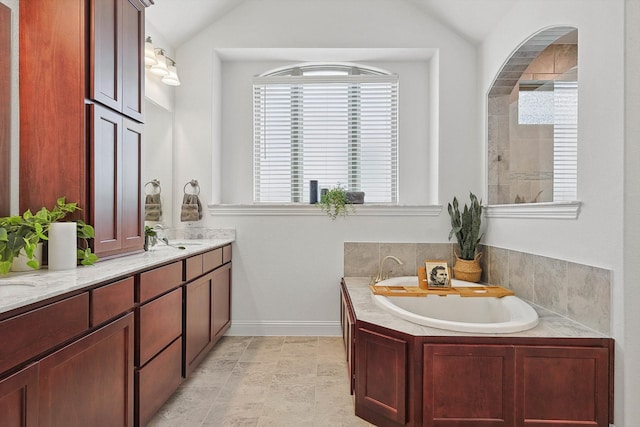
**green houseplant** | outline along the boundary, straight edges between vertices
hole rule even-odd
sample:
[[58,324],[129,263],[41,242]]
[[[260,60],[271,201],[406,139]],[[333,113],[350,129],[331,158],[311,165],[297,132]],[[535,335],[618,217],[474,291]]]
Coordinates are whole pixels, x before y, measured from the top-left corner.
[[[50,210],[44,207],[34,214],[29,209],[21,215],[5,217],[0,217],[0,274],[5,275],[9,272],[14,259],[24,252],[27,259],[26,265],[37,270],[40,266],[39,260],[34,255],[37,246],[48,239],[48,232],[51,224],[61,220],[71,213],[80,209],[76,203],[66,203],[65,197],[57,198],[56,205]],[[77,255],[79,262],[83,265],[91,265],[98,260],[97,256],[91,252],[88,242],[95,234],[93,227],[78,219],[77,223],[77,236],[82,245],[78,248]]]
[[448,210],[450,217],[452,229],[449,234],[449,241],[455,235],[460,253],[456,253],[456,263],[453,268],[455,278],[463,280],[475,282],[479,281],[482,271],[479,263],[482,253],[477,253],[477,247],[483,235],[480,231],[482,220],[482,207],[481,203],[473,193],[470,193],[470,206],[464,205],[463,211],[460,213],[458,200],[455,196],[452,203],[448,203]]
[[330,189],[325,193],[321,195],[320,201],[317,203],[323,212],[325,212],[333,221],[339,216],[346,217],[351,211],[351,213],[356,211],[347,197],[346,191],[339,183],[338,185]]

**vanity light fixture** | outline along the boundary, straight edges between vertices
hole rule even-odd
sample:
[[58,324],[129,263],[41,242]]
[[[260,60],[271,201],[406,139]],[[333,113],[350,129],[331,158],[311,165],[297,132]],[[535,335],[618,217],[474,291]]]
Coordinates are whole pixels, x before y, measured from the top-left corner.
[[177,74],[177,71],[174,60],[168,57],[165,57],[172,63],[168,67],[169,74],[161,78],[161,81],[166,84],[172,86],[178,86],[181,84]]
[[145,65],[149,70],[152,73],[161,77],[161,81],[166,84],[172,86],[180,86],[180,81],[177,74],[176,61],[166,55],[164,49],[155,47],[153,45],[151,37],[148,36],[145,41]]

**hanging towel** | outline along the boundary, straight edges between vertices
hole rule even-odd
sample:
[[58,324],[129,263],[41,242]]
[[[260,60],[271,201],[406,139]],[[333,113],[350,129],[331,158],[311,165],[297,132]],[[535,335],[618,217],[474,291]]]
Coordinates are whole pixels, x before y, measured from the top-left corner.
[[[181,222],[197,221],[203,218],[202,205],[199,198],[200,188],[197,180],[192,180],[184,185],[184,194],[181,209]],[[187,193],[187,187],[187,186],[191,185],[193,193]]]
[[161,188],[160,183],[158,179],[153,180],[145,184],[145,193],[149,184],[152,186],[150,192],[145,194],[145,221],[160,221],[162,216],[161,193]]

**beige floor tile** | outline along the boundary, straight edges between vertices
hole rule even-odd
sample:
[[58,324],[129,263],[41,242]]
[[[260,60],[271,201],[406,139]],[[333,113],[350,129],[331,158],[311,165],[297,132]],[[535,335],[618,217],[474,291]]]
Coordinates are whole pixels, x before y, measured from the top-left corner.
[[176,393],[157,414],[150,425],[157,427],[270,427],[367,427],[371,425],[354,415],[353,397],[349,393],[349,384],[343,343],[341,337],[223,337],[203,362],[192,373]]

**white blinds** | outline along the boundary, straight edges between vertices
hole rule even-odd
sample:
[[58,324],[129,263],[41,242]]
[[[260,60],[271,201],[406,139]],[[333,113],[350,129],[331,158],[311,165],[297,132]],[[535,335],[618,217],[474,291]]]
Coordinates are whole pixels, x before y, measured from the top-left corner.
[[351,191],[364,191],[366,203],[397,203],[398,123],[398,78],[392,75],[343,75],[339,76],[278,76],[256,77],[254,81],[254,202],[309,202],[309,180],[318,180],[320,188],[329,188],[339,184]]
[[577,200],[577,146],[578,140],[577,136],[578,94],[578,81],[561,81],[554,81],[554,162],[553,201],[572,201]]

